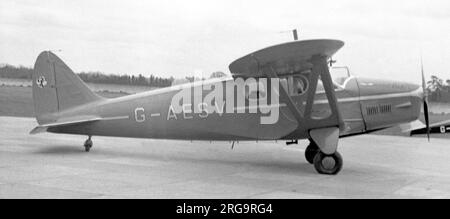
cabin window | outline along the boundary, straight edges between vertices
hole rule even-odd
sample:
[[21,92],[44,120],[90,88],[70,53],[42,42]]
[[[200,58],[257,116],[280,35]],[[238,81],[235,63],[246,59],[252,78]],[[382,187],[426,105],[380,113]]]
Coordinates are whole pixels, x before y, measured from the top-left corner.
[[245,86],[245,98],[248,100],[252,100],[265,99],[267,96],[266,92],[266,88],[263,83],[259,82],[257,82],[257,90],[249,90],[251,89],[247,86]]
[[[324,86],[323,87],[323,82],[320,80],[319,79],[317,86],[316,93],[325,93]],[[335,91],[342,90],[342,87],[338,86],[333,80],[333,88]]]
[[304,94],[308,92],[309,88],[309,80],[307,76],[308,75],[299,74],[298,75],[290,76],[282,78],[280,78],[280,82],[281,86],[285,88],[288,92],[289,95],[294,96],[299,96]]
[[[293,96],[297,95],[298,96],[302,95],[308,92],[310,87],[309,76],[310,75],[301,74],[297,75],[281,78],[280,79],[281,86],[285,87],[287,89],[289,94]],[[318,94],[322,93],[326,93],[325,92],[322,80],[321,80],[319,76],[318,85],[317,83],[316,93]],[[341,90],[344,88],[333,80],[333,89],[336,91]],[[345,81],[349,78],[344,78],[340,79]]]
[[333,67],[329,68],[330,74],[333,80],[333,82],[341,87],[344,87],[346,83],[350,78],[351,75],[348,67],[343,66],[341,67]]

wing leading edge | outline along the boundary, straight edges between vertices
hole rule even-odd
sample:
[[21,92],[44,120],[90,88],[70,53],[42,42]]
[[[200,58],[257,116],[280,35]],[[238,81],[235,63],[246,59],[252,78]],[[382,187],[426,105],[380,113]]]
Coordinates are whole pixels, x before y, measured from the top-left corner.
[[[441,134],[450,133],[450,120],[445,120],[447,121],[444,121],[436,123],[430,125],[430,133],[437,133]],[[417,129],[409,130],[411,131],[410,135],[412,136],[415,135],[426,134],[427,132],[426,127],[421,127]]]
[[344,42],[339,40],[320,39],[316,40],[296,41],[272,46],[252,53],[236,60],[229,65],[229,69],[232,74],[236,76],[258,77],[265,76],[260,70],[263,67],[269,66],[276,71],[279,76],[281,75],[290,74],[313,68],[311,60],[314,56],[323,56],[327,59],[334,55],[338,50],[344,46]]

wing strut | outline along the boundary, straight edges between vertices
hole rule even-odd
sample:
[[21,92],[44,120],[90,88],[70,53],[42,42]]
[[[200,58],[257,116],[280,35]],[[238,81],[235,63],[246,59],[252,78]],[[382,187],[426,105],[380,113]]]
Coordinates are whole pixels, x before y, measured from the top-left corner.
[[[344,126],[344,123],[341,117],[337,104],[337,99],[335,95],[334,87],[332,79],[329,71],[327,59],[325,56],[313,56],[311,59],[311,63],[313,64],[312,73],[312,77],[310,81],[311,86],[310,91],[308,95],[307,103],[305,111],[305,117],[311,121],[315,121],[319,127],[338,127],[343,130]],[[325,92],[331,111],[331,115],[327,118],[319,120],[313,119],[311,115],[314,102],[315,92],[318,84],[319,76],[323,83],[324,88]]]
[[[309,79],[310,87],[308,92],[304,114],[302,114],[284,86],[280,86],[280,99],[284,99],[288,107],[296,119],[299,127],[296,132],[308,132],[309,137],[314,140],[324,153],[328,154],[332,154],[336,152],[339,138],[339,131],[345,127],[337,105],[337,99],[335,95],[333,84],[328,67],[327,57],[318,55],[319,56],[313,56],[310,61],[312,64],[312,73]],[[313,107],[316,94],[315,93],[319,79],[319,77],[322,81],[331,112],[330,116],[322,119],[312,118]],[[269,78],[279,77],[276,71],[271,66],[261,68],[258,64],[258,69]],[[257,57],[253,56],[255,60],[259,63]]]
[[[341,117],[337,104],[337,100],[328,66],[327,58],[323,56],[313,56],[311,61],[313,65],[312,72],[312,78],[314,81],[310,84],[315,87],[309,91],[305,113],[305,114],[309,124],[315,124],[316,128],[311,128],[309,131],[310,138],[316,143],[323,153],[330,155],[336,153],[339,139],[339,132],[344,129],[344,123]],[[314,104],[315,91],[319,79],[319,75],[322,80],[329,106],[331,110],[331,115],[326,118],[318,120],[312,118],[312,108]]]

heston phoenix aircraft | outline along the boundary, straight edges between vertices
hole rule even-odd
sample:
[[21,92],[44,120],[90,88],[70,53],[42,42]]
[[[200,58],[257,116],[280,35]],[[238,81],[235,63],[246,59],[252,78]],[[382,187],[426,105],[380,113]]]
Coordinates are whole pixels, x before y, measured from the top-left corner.
[[298,143],[298,139],[309,139],[310,143],[305,152],[306,159],[320,174],[337,174],[343,166],[343,160],[337,149],[339,138],[366,133],[418,120],[423,102],[426,122],[428,126],[428,111],[422,86],[407,83],[385,80],[377,80],[348,76],[332,80],[329,69],[330,58],[345,44],[338,40],[308,40],[290,42],[270,47],[254,52],[235,61],[229,67],[232,77],[215,79],[170,87],[112,99],[103,98],[93,93],[65,63],[50,51],[44,51],[39,55],[35,64],[33,78],[33,97],[36,117],[39,125],[30,134],[45,132],[85,135],[89,137],[83,145],[88,152],[92,146],[91,136],[109,136],[147,138],[219,141],[233,141],[256,140],[286,140],[288,144]]

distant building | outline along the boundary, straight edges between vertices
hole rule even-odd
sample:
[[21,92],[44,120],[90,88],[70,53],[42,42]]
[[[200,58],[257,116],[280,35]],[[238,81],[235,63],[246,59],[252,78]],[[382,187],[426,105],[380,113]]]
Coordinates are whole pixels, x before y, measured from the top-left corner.
[[210,76],[210,78],[220,78],[228,76],[223,72],[217,71],[218,72],[213,72]]

